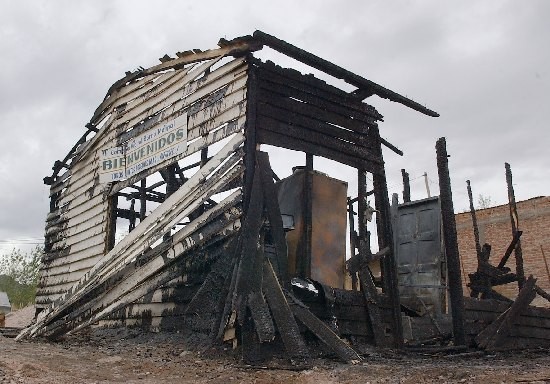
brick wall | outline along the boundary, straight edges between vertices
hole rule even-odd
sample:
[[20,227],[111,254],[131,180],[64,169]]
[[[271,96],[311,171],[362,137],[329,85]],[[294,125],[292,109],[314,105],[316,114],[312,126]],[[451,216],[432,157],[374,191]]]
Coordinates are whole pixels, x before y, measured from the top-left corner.
[[[537,279],[537,285],[550,293],[550,277],[547,272],[541,247],[550,266],[550,197],[537,197],[517,203],[519,222],[519,230],[523,231],[521,242],[523,254],[525,275],[533,274]],[[492,246],[490,262],[496,266],[504,254],[512,238],[510,218],[508,204],[476,211],[481,245],[488,243]],[[469,280],[467,275],[477,270],[477,261],[471,216],[470,212],[456,214],[458,242],[462,266],[464,295],[469,295],[470,291],[466,284]],[[518,295],[517,283],[512,283],[494,288],[500,293],[513,299]],[[538,295],[533,304],[550,307],[550,303]],[[515,260],[513,252],[506,266],[515,271]]]

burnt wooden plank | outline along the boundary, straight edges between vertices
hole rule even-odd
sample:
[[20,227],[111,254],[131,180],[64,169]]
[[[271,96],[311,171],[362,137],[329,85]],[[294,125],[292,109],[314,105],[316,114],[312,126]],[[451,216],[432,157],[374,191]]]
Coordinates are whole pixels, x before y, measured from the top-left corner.
[[248,299],[248,305],[253,319],[258,340],[262,343],[272,341],[275,337],[275,327],[267,304],[261,291],[250,292]]
[[457,240],[456,224],[453,205],[451,185],[449,173],[447,151],[445,138],[443,137],[436,142],[437,162],[439,181],[442,223],[448,274],[450,300],[453,322],[453,334],[455,345],[464,345],[465,341],[463,329],[463,313],[464,309],[462,283],[460,265],[460,258]]
[[536,294],[535,289],[536,280],[531,275],[527,280],[525,285],[519,293],[514,303],[483,331],[476,337],[477,344],[485,349],[492,350],[498,349],[509,335],[520,313],[525,310],[531,301],[535,298]]
[[276,192],[276,188],[272,177],[273,173],[270,165],[268,153],[263,152],[257,152],[257,161],[259,166],[260,176],[262,181],[264,196],[264,205],[266,209],[267,217],[270,223],[270,229],[277,256],[277,270],[279,273],[279,279],[285,288],[290,288],[290,279],[288,275],[288,263],[287,246],[280,209]]
[[329,327],[310,312],[306,307],[295,302],[290,306],[292,311],[297,318],[326,345],[335,352],[338,357],[349,363],[355,364],[361,361],[361,357],[347,344],[334,333]]
[[242,324],[245,317],[245,307],[250,293],[260,291],[262,283],[263,273],[263,263],[258,255],[259,238],[263,217],[263,195],[260,175],[257,171],[258,167],[255,167],[256,171],[253,175],[251,194],[248,206],[245,215],[241,237],[241,251],[238,268],[237,284],[236,282],[234,309],[237,313],[237,320]]
[[290,44],[266,33],[257,30],[252,35],[262,43],[282,53],[335,77],[343,80],[362,89],[367,89],[379,96],[404,105],[429,116],[438,117],[439,114],[414,101],[381,86],[369,80],[357,75],[323,59]]
[[479,299],[467,297],[464,297],[464,309],[468,311],[486,311],[502,313],[510,307],[510,303],[496,300],[488,299]]
[[[160,252],[148,262],[137,267],[130,267],[128,272],[124,272],[121,280],[111,281],[106,285],[114,287],[102,295],[76,306],[65,319],[60,319],[62,323],[56,322],[41,329],[41,334],[56,336],[70,330],[77,331],[90,325],[133,302],[146,294],[154,291],[164,284],[185,273],[188,268],[189,263],[181,262],[176,262],[172,259],[167,257],[168,250],[161,248]],[[186,248],[177,256],[180,257],[201,246],[221,232],[228,235],[239,229],[239,225],[235,228],[227,225],[227,220],[212,223],[202,230],[189,236]]]
[[282,67],[277,65],[270,61],[264,63],[258,60],[253,63],[260,69],[261,74],[279,82],[299,89],[322,98],[333,104],[337,104],[356,111],[361,114],[370,116],[376,120],[382,119],[382,115],[379,114],[373,106],[363,102],[352,95],[334,86],[328,84],[322,80],[317,78],[312,75],[305,75],[296,70]]
[[335,150],[306,140],[297,140],[286,133],[277,133],[278,128],[274,126],[273,130],[262,129],[265,127],[260,127],[257,132],[257,137],[259,142],[298,151],[300,151],[327,158],[355,168],[363,168],[373,173],[381,172],[382,166]]
[[334,113],[320,107],[293,99],[294,98],[286,98],[267,89],[261,89],[258,93],[258,101],[261,103],[269,104],[283,109],[292,112],[317,120],[328,123],[357,132],[361,132],[362,128],[366,126],[364,122]]
[[[260,87],[270,92],[278,95],[282,97],[298,99],[306,103],[311,104],[323,109],[340,115],[344,117],[352,118],[367,125],[372,125],[376,124],[376,117],[374,117],[372,111],[366,113],[353,108],[348,107],[341,99],[328,97],[323,90],[316,89],[309,93],[306,86],[305,88],[298,82],[287,77],[272,75],[264,71],[259,71],[260,79]],[[358,107],[361,108],[360,104]]]
[[272,266],[268,260],[264,258],[264,269],[263,290],[266,296],[267,300],[280,335],[283,341],[286,350],[290,359],[302,364],[309,365],[310,356],[292,312],[284,294],[280,286]]
[[309,117],[298,112],[293,111],[280,107],[274,104],[263,103],[259,105],[259,113],[264,116],[274,119],[287,125],[299,126],[302,129],[329,136],[335,139],[340,140],[347,145],[351,144],[357,146],[372,149],[372,144],[364,140],[364,136],[358,133],[328,123],[322,120]]
[[[373,174],[373,185],[376,209],[378,210],[376,224],[377,224],[378,244],[381,250],[388,247],[389,251],[381,262],[383,277],[383,291],[388,297],[387,303],[391,306],[392,316],[392,333],[394,345],[397,349],[403,347],[403,332],[400,300],[398,283],[397,264],[393,247],[393,234],[391,212],[388,197],[388,190],[386,177],[384,169],[379,174]],[[378,156],[383,159],[380,135],[377,127],[368,129],[376,148]]]

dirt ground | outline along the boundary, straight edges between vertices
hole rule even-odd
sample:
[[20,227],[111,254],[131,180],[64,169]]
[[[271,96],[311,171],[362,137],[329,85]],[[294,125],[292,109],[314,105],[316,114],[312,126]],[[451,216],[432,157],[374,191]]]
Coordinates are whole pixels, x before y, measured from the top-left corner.
[[[244,365],[239,358],[239,351],[225,351],[207,346],[206,340],[173,333],[145,334],[135,330],[121,329],[94,331],[53,343],[45,340],[16,342],[12,339],[0,337],[0,383],[168,383],[266,383],[409,383],[413,384],[436,383],[550,383],[550,351],[544,350],[486,355],[473,354],[455,355],[432,355],[370,349],[363,351],[363,361],[356,365],[345,364],[329,358],[316,358],[311,369],[296,371],[278,368],[282,361],[267,363],[271,366],[253,367]],[[18,320],[27,319],[21,315]]]

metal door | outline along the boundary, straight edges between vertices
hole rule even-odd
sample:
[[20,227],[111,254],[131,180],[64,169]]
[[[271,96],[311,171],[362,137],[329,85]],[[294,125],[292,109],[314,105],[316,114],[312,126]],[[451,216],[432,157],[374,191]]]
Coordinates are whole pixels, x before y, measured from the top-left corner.
[[440,314],[445,307],[444,303],[445,291],[444,276],[442,276],[443,264],[440,230],[440,211],[439,198],[435,197],[403,204],[393,209],[393,227],[401,303],[406,306],[422,314],[428,311],[435,314]]

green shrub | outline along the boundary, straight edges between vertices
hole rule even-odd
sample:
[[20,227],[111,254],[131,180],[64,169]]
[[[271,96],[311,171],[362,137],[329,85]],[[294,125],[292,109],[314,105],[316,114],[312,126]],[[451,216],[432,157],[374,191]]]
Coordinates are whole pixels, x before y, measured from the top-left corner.
[[8,254],[0,255],[0,291],[6,292],[12,305],[12,309],[17,309],[25,306],[34,303],[39,274],[40,263],[43,255],[43,248],[38,246],[29,253],[25,253],[18,249],[14,249]]

